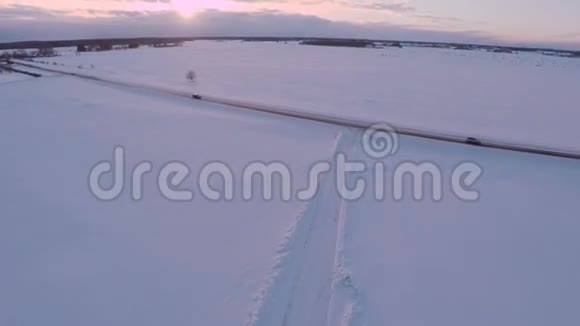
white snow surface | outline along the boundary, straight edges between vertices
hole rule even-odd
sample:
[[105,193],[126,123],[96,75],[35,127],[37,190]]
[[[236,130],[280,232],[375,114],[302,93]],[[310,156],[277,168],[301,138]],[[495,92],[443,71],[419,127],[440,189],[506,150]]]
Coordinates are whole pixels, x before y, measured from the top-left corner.
[[151,161],[156,172],[169,161],[178,160],[188,164],[193,171],[183,187],[195,189],[197,175],[205,163],[224,161],[235,171],[254,161],[284,161],[296,175],[296,187],[303,187],[310,159],[321,160],[331,156],[337,128],[229,110],[217,106],[194,104],[186,100],[158,97],[125,89],[118,89],[68,77],[51,77],[4,85],[0,89],[3,106],[0,112],[0,149],[2,153],[1,187],[0,252],[3,267],[0,282],[0,325],[36,325],[40,323],[58,325],[230,325],[243,324],[249,317],[255,297],[275,262],[279,246],[304,209],[305,203],[257,200],[244,202],[237,193],[237,200],[231,203],[206,201],[198,192],[193,202],[176,203],[165,200],[157,190],[154,175],[145,178],[145,198],[140,202],[133,202],[127,189],[117,201],[102,203],[90,194],[87,181],[91,167],[103,160],[112,160],[114,145],[124,145],[129,168],[142,161]]
[[[49,63],[63,64],[67,68],[99,76],[125,79],[191,90],[202,94],[290,107],[302,110],[389,123],[401,127],[407,127],[468,137],[469,136],[527,145],[533,145],[580,151],[578,122],[580,118],[575,104],[580,102],[580,93],[576,91],[580,81],[580,59],[551,57],[533,53],[507,54],[445,49],[411,48],[364,49],[332,47],[305,46],[295,43],[274,43],[197,41],[188,43],[183,47],[157,49],[145,47],[135,50],[87,53],[78,56],[67,50],[63,57],[43,60]],[[197,83],[187,82],[185,75],[190,70],[197,72]]]
[[[580,262],[577,258],[580,247],[580,165],[578,161],[401,137],[398,154],[380,161],[370,159],[361,148],[362,131],[216,105],[52,73],[47,77],[0,84],[0,150],[1,154],[0,185],[0,325],[314,325],[366,325],[425,326],[501,325],[510,326],[579,325]],[[563,84],[577,79],[575,60],[421,49],[385,50],[316,48],[289,44],[262,44],[195,42],[182,48],[124,51],[55,58],[60,68],[178,88],[192,88],[215,95],[310,109],[356,117],[391,117],[388,121],[458,132],[486,131],[485,135],[527,143],[532,140],[555,146],[574,145],[568,137],[575,135],[569,99],[578,96]],[[241,199],[241,170],[252,161],[283,162],[290,168],[295,191],[307,186],[309,166],[321,160],[332,160],[337,153],[367,164],[368,171],[349,176],[349,185],[362,177],[372,189],[371,168],[378,161],[387,165],[386,199],[376,201],[371,191],[355,202],[338,197],[333,172],[320,177],[318,195],[309,201],[283,201],[276,190],[273,201]],[[145,159],[153,163],[154,171],[145,176],[143,200],[132,201],[128,186],[117,200],[103,203],[91,195],[87,183],[90,168],[102,160],[111,160],[115,145],[125,146],[128,170]],[[414,200],[408,190],[402,201],[392,199],[392,171],[401,162],[432,162],[442,170],[445,183],[442,201]],[[233,202],[204,200],[196,186],[197,176],[203,165],[217,160],[231,166],[237,181]],[[160,196],[154,175],[170,161],[185,162],[192,170],[182,187],[194,190],[194,201],[174,203]],[[449,98],[445,94],[472,92],[483,99],[488,92],[517,93],[540,81],[531,78],[541,70],[545,80],[562,82],[558,87],[545,86],[545,93],[522,93],[520,98],[484,114],[480,103],[465,111],[460,104],[470,102],[465,95]],[[482,196],[475,202],[464,202],[452,194],[448,180],[455,166],[464,161],[477,162],[485,172],[474,186]],[[567,97],[554,99],[551,115],[537,105],[555,93]],[[543,119],[547,139],[532,131],[529,122]],[[190,66],[199,72],[199,81],[192,86],[183,79]],[[407,107],[388,111],[383,104],[405,100]],[[400,74],[398,84],[385,71],[414,72],[415,78]],[[536,100],[531,113],[516,117],[531,99]],[[389,79],[396,93],[387,93],[379,83]],[[443,70],[455,77],[438,82]],[[492,104],[502,103],[501,97],[490,96]],[[486,91],[467,86],[488,84]],[[428,120],[439,115],[453,119]],[[418,59],[416,68],[408,57]],[[422,106],[428,103],[437,114]]]
[[9,73],[3,72],[5,73],[0,73],[0,84],[15,82],[27,79],[32,77],[16,73]]
[[481,198],[475,203],[461,201],[452,195],[450,183],[446,185],[441,202],[411,200],[410,190],[404,201],[387,200],[377,201],[369,197],[345,206],[345,233],[342,253],[345,267],[352,280],[351,301],[357,304],[350,325],[401,325],[408,326],[441,325],[566,325],[580,323],[580,314],[575,307],[580,298],[580,261],[575,258],[580,245],[578,237],[580,226],[578,197],[580,193],[580,165],[577,161],[484,150],[428,141],[403,138],[400,152],[385,164],[393,168],[399,162],[433,162],[449,177],[457,163],[467,160],[478,163],[483,169],[483,174],[477,185]]

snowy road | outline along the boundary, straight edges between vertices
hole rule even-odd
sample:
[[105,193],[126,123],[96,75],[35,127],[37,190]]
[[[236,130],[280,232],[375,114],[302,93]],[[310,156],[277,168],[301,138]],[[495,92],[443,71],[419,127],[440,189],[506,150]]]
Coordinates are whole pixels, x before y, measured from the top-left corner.
[[[335,307],[333,298],[337,296],[337,284],[342,276],[339,267],[338,256],[342,240],[342,229],[345,217],[344,210],[346,203],[335,190],[335,178],[326,174],[320,184],[320,194],[308,203],[299,223],[293,233],[292,237],[284,249],[288,254],[276,268],[276,274],[269,282],[268,292],[262,297],[256,311],[251,314],[249,325],[338,325],[337,320],[342,320],[344,314],[343,307]],[[352,152],[360,135],[353,130],[344,129],[336,140],[334,154]]]
[[[363,130],[369,128],[378,123],[377,121],[365,120],[343,117],[337,115],[319,114],[298,109],[236,100],[212,96],[203,95],[201,101],[254,111],[269,113],[287,117],[313,121],[337,126],[358,128]],[[139,82],[113,79],[89,74],[45,67],[41,65],[18,61],[17,65],[29,68],[81,78],[115,85],[141,89],[159,93],[168,94],[191,99],[193,93],[169,87],[165,87]],[[533,144],[525,144],[511,143],[500,140],[477,139],[477,145],[481,147],[502,150],[580,160],[580,152],[552,147],[541,146]],[[468,140],[477,138],[466,135],[456,135],[409,128],[392,125],[391,127],[400,135],[422,138],[459,144],[470,145]]]

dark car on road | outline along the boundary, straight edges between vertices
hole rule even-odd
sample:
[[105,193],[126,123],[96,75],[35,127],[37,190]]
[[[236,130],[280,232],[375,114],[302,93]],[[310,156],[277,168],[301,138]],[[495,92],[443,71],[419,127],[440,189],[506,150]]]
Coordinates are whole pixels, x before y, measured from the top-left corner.
[[470,145],[481,146],[482,144],[482,143],[479,139],[472,137],[470,137],[466,139],[466,143]]

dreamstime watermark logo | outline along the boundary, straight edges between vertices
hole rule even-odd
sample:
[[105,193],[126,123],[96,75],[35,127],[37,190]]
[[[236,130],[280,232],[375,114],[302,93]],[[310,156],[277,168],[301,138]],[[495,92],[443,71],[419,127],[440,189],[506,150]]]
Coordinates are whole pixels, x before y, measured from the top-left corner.
[[[357,161],[350,161],[346,152],[337,151],[332,161],[323,161],[312,164],[306,175],[307,187],[295,191],[293,182],[296,178],[288,164],[281,161],[264,162],[254,161],[247,164],[238,174],[226,162],[212,161],[199,168],[193,183],[186,180],[195,173],[187,164],[177,161],[168,161],[155,174],[156,187],[159,193],[168,200],[181,202],[194,200],[194,190],[196,186],[203,198],[213,201],[233,201],[238,196],[245,201],[250,201],[258,197],[268,201],[274,199],[274,193],[278,192],[283,201],[297,200],[308,201],[314,198],[321,190],[325,192],[334,189],[342,199],[352,201],[360,199],[370,192],[375,200],[386,200],[388,188],[394,200],[401,201],[409,194],[417,201],[424,200],[429,193],[432,201],[442,201],[444,189],[448,188],[456,198],[466,201],[477,201],[481,195],[474,187],[484,170],[475,162],[463,162],[456,164],[446,179],[441,168],[433,162],[418,162],[404,161],[392,166],[388,165],[387,161],[393,161],[400,148],[399,136],[394,128],[387,124],[377,124],[367,129],[360,139],[362,147],[366,156]],[[131,198],[137,202],[143,199],[146,176],[154,172],[154,164],[149,161],[142,161],[128,170],[126,162],[126,149],[122,146],[115,146],[112,161],[100,161],[90,171],[88,180],[90,192],[99,200],[111,201],[120,197],[129,185]],[[103,186],[102,182],[107,176],[110,186]],[[222,182],[218,185],[211,181],[215,176]],[[235,185],[241,185],[237,193]]]
[[394,128],[387,124],[386,123],[374,125],[365,130],[362,139],[362,145],[366,154],[375,159],[382,159],[396,154],[399,148],[399,137]]

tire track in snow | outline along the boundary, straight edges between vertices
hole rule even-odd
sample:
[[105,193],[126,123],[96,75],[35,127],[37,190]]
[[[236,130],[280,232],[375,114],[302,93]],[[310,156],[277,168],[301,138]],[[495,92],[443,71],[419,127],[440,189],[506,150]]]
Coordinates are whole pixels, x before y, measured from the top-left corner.
[[[317,196],[307,204],[281,246],[274,264],[273,270],[262,289],[255,300],[256,306],[251,313],[247,325],[257,326],[286,325],[310,325],[317,326],[328,324],[329,307],[333,297],[335,282],[337,262],[337,245],[340,241],[340,227],[345,224],[340,221],[345,218],[344,212],[345,204],[336,191],[335,182],[332,171],[321,176]],[[351,149],[353,133],[344,128],[336,138],[333,157],[339,152]]]
[[[338,218],[337,235],[335,248],[334,267],[334,274],[332,284],[332,295],[328,303],[326,323],[327,326],[338,326],[366,325],[364,318],[363,296],[356,283],[348,267],[345,249],[345,242],[348,236],[347,230],[348,206],[346,201],[342,199],[340,213]],[[355,154],[362,154],[360,148],[355,145],[352,149],[351,154],[355,157],[359,157]],[[362,139],[362,133],[355,133],[355,139]]]
[[[277,254],[273,269],[262,290],[255,299],[256,307],[250,314],[248,325],[332,325],[335,315],[343,309],[347,315],[351,315],[356,301],[350,299],[345,302],[351,302],[340,309],[337,304],[335,292],[345,287],[345,282],[351,283],[352,279],[343,271],[337,254],[343,233],[346,203],[340,199],[334,186],[332,175],[325,174],[320,182],[318,195],[306,205],[302,213],[298,215],[296,223],[287,235]],[[346,126],[336,137],[333,154],[352,148],[351,144],[359,139],[352,137],[357,133],[352,131],[363,128],[363,124],[352,125],[336,118],[319,117],[315,115],[298,115],[294,112],[259,107],[255,109],[300,118]],[[173,90],[146,85],[115,81],[74,73],[63,73],[76,77],[122,86],[147,89],[189,98],[189,94]],[[242,104],[223,103],[242,107]],[[40,70],[53,71],[44,68]],[[248,105],[249,110],[254,108]]]

